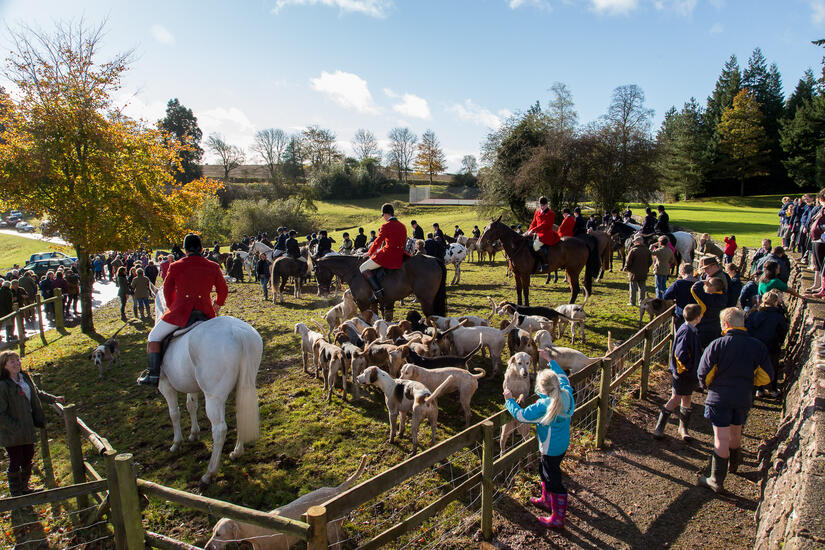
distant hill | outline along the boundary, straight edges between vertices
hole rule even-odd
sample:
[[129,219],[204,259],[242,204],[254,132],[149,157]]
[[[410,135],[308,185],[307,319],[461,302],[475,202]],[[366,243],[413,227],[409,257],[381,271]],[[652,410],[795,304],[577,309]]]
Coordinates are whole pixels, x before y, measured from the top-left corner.
[[[230,171],[230,179],[237,182],[250,181],[266,181],[269,177],[269,173],[267,169],[264,165],[243,165]],[[204,177],[221,180],[224,176],[223,165],[211,165],[207,164],[201,166]],[[410,174],[409,179],[409,183],[415,185],[429,185],[429,179],[425,176],[414,174]],[[434,183],[451,183],[454,178],[454,174],[440,174],[433,177]],[[382,169],[387,177],[392,178],[396,177],[396,173],[392,170],[383,166]]]

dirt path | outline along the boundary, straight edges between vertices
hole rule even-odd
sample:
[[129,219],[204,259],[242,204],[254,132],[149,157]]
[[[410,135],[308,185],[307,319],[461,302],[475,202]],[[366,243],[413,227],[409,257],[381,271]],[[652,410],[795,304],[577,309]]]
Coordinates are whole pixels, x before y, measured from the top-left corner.
[[535,511],[527,502],[528,490],[518,491],[496,508],[494,546],[501,549],[596,548],[752,548],[755,532],[754,516],[760,493],[756,471],[756,451],[761,441],[774,433],[782,404],[775,400],[757,400],[746,423],[743,441],[745,456],[739,475],[729,475],[726,481],[727,496],[719,497],[696,485],[697,473],[707,465],[712,445],[711,425],[700,414],[704,395],[694,394],[695,412],[691,424],[696,440],[688,444],[674,438],[676,427],[672,416],[665,441],[655,441],[650,434],[660,407],[670,394],[670,374],[660,370],[652,377],[649,397],[643,401],[633,400],[624,412],[615,412],[608,434],[608,444],[604,450],[590,453],[585,461],[566,460],[566,483],[570,495],[567,533],[561,534],[547,532],[534,518]]

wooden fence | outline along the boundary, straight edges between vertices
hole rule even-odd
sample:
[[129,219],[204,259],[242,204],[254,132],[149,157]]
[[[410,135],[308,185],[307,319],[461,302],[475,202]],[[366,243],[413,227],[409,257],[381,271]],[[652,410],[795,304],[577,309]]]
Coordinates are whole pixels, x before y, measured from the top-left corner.
[[49,304],[54,304],[54,323],[57,330],[62,333],[65,331],[63,303],[63,296],[60,289],[54,289],[54,296],[44,299],[39,294],[35,296],[35,302],[18,309],[16,305],[14,311],[6,316],[0,317],[0,328],[8,321],[14,321],[16,327],[18,339],[16,343],[18,347],[18,352],[21,357],[25,355],[25,344],[26,340],[25,319],[27,313],[31,311],[35,312],[38,325],[39,333],[43,346],[47,346],[48,342],[45,336],[45,329],[43,319],[43,306]]

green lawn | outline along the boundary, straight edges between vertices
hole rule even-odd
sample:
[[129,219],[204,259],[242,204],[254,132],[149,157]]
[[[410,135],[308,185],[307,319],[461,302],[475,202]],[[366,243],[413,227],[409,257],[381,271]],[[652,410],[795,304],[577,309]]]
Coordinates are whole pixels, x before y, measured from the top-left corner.
[[0,234],[0,271],[4,272],[11,268],[16,263],[22,267],[32,254],[57,250],[74,256],[73,249],[69,247],[53,244],[24,237],[4,234]]

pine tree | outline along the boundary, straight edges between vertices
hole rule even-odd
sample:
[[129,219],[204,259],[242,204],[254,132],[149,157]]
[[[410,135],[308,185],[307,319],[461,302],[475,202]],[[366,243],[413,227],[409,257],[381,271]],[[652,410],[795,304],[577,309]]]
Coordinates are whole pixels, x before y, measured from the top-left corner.
[[690,99],[679,113],[673,107],[666,113],[664,122],[657,136],[659,155],[657,166],[665,189],[675,196],[681,195],[687,200],[703,191],[707,168],[707,133],[704,127],[702,110],[694,98]]
[[791,179],[799,186],[805,188],[825,186],[825,99],[821,96],[815,96],[808,102],[804,102],[797,108],[793,117],[785,120],[780,131],[782,147],[787,156],[783,163]]
[[729,158],[725,165],[726,171],[730,176],[734,176],[740,181],[740,196],[744,196],[744,183],[746,179],[765,174],[764,157],[768,144],[767,138],[764,127],[764,116],[752,92],[744,88],[734,99],[732,106],[723,113],[722,119],[717,128],[720,139],[720,148],[727,154]]
[[790,120],[794,118],[798,109],[804,104],[810,102],[815,95],[816,83],[812,70],[809,68],[804,72],[804,76],[798,82],[794,91],[788,99],[785,108],[785,115],[786,119]]
[[708,97],[705,112],[705,120],[707,125],[712,128],[716,128],[721,119],[723,112],[732,105],[734,97],[739,93],[742,85],[742,77],[736,56],[732,54],[726,63],[711,95]]

